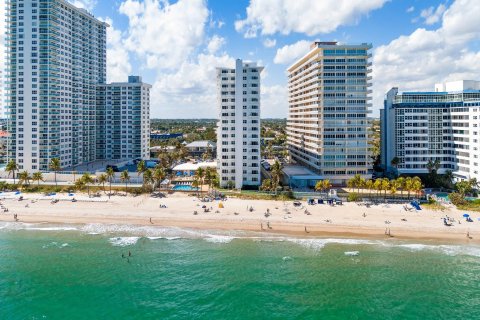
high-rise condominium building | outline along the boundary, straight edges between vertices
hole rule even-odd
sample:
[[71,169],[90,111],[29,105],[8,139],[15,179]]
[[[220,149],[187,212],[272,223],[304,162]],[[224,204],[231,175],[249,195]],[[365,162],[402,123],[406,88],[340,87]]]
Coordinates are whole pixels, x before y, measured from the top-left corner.
[[381,158],[384,165],[388,166],[395,157],[399,159],[398,168],[399,173],[410,174],[417,174],[428,173],[427,163],[431,160],[440,162],[439,174],[443,174],[448,170],[453,171],[454,177],[458,180],[474,178],[480,179],[480,85],[480,81],[457,81],[435,85],[435,92],[411,92],[399,93],[397,88],[392,88],[386,95],[384,108],[381,112]]
[[15,158],[20,170],[48,170],[48,164],[51,158],[60,158],[62,168],[95,160],[96,156],[96,93],[97,85],[106,82],[106,24],[98,20],[86,11],[75,7],[64,0],[7,0],[7,7],[7,87],[8,99],[6,103],[10,115],[9,128],[11,135],[8,148],[10,158]]
[[369,173],[368,118],[371,96],[371,81],[370,44],[352,45],[341,45],[335,42],[314,42],[309,52],[287,69],[289,76],[289,112],[287,124],[287,142],[290,156],[292,160],[309,168],[320,174],[324,179],[328,179],[335,184],[345,184],[346,180],[357,174],[367,177]]
[[128,76],[128,82],[107,84],[98,86],[97,127],[97,157],[100,159],[133,159],[138,158],[149,159],[150,155],[149,149],[150,139],[150,91],[151,85],[142,82],[141,77],[135,76]]
[[263,68],[255,63],[247,62],[237,59],[234,69],[226,68],[217,68],[217,88],[218,94],[219,120],[217,132],[217,146],[218,170],[221,187],[233,183],[237,189],[248,186],[258,186],[260,182],[260,74]]
[[4,99],[4,93],[3,86],[4,88],[3,70],[1,70],[3,68],[4,62],[4,54],[0,52],[0,118],[5,118],[5,114],[6,114],[5,110]]

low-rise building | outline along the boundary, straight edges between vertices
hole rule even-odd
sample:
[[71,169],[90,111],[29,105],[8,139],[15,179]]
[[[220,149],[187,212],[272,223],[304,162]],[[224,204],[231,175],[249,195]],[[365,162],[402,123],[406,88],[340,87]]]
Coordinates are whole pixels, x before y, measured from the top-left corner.
[[191,157],[200,157],[204,154],[208,152],[210,153],[212,159],[216,156],[216,143],[209,140],[201,140],[199,141],[194,141],[185,145],[185,146],[189,153]]

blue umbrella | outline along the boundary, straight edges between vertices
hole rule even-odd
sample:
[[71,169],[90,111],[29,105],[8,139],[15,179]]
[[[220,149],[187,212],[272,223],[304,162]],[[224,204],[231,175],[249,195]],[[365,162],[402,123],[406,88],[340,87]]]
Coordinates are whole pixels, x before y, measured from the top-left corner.
[[468,217],[471,215],[465,213],[464,215],[463,213],[463,217],[467,218]]

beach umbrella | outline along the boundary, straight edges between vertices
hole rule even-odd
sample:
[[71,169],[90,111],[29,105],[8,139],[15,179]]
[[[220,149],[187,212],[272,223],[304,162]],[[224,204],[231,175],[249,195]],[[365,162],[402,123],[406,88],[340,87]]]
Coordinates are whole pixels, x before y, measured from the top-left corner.
[[471,216],[470,215],[466,213],[462,215],[464,216],[463,217],[467,218],[467,217]]

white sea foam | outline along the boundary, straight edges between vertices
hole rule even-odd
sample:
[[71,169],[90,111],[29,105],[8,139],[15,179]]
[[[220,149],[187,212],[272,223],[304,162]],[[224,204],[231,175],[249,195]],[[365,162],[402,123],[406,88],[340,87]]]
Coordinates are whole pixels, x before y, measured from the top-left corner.
[[316,250],[320,250],[328,244],[335,244],[358,245],[373,245],[381,243],[376,241],[357,239],[343,239],[341,238],[337,239],[333,238],[321,239],[311,239],[287,238],[288,241],[295,243],[310,249]]
[[123,247],[126,246],[135,245],[140,238],[141,237],[114,237],[109,239],[110,243],[114,246],[119,246]]
[[359,255],[359,251],[347,251],[343,253],[345,254],[343,255],[348,256],[357,256]]
[[178,240],[183,238],[181,237],[147,237],[148,239],[153,240]]
[[61,248],[69,247],[70,245],[68,243],[64,243],[60,244],[56,242],[52,242],[50,243],[42,246],[43,250],[44,249],[52,247]]
[[211,234],[204,238],[207,242],[218,243],[230,243],[233,239],[234,241],[235,237],[223,235],[217,235]]
[[471,246],[449,245],[438,245],[416,244],[401,244],[396,246],[414,252],[426,250],[434,251],[452,256],[465,255],[477,257],[480,257],[480,247],[476,246]]
[[289,256],[285,256],[281,259],[284,261],[293,261],[293,258]]

